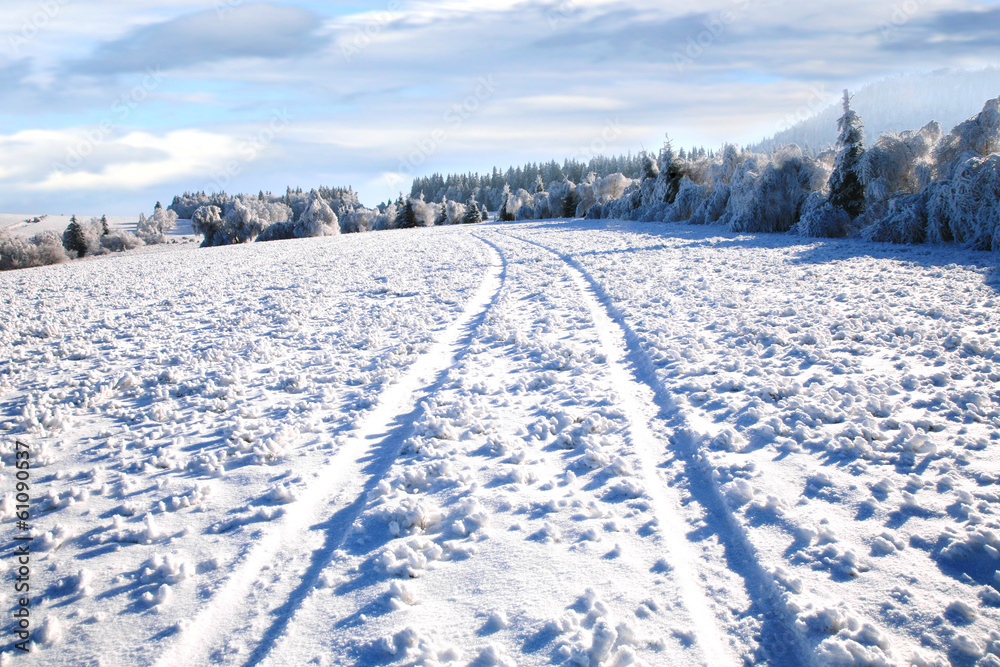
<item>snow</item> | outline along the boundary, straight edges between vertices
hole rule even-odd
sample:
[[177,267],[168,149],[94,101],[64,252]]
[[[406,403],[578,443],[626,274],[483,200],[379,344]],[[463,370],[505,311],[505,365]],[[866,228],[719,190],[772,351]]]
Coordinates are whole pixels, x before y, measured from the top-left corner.
[[17,656],[9,621],[3,652],[27,664],[502,665],[987,665],[1000,663],[1000,458],[1000,318],[995,255],[951,249],[732,233],[713,226],[577,220],[426,228],[201,249],[183,244],[0,274],[0,431],[0,513],[12,532],[14,439],[32,447],[32,654]]

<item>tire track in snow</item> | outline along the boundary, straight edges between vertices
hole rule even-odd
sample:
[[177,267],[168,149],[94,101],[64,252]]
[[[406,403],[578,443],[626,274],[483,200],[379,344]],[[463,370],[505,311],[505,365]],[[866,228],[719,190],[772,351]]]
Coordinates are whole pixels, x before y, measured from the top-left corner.
[[[251,625],[254,614],[248,602],[254,583],[277,558],[287,562],[297,556],[312,556],[312,562],[285,603],[278,608],[278,617],[265,631],[246,664],[255,664],[265,657],[280,636],[348,533],[354,520],[366,505],[367,491],[391,465],[396,456],[399,436],[412,422],[418,397],[453,365],[463,349],[469,345],[472,333],[496,301],[506,278],[506,262],[493,244],[485,243],[494,257],[482,282],[460,316],[449,325],[427,352],[417,359],[403,378],[382,393],[375,408],[366,414],[352,436],[334,455],[333,461],[320,471],[300,498],[269,532],[258,541],[222,586],[179,635],[174,645],[162,654],[156,664],[163,667],[209,664],[221,641],[235,631]],[[324,544],[314,551],[301,539],[309,530],[317,528],[326,532]]]
[[[607,356],[615,389],[628,420],[632,444],[642,464],[643,481],[665,534],[683,536],[692,529],[680,514],[681,497],[657,472],[664,449],[648,426],[657,407],[673,427],[672,450],[683,463],[688,481],[688,489],[709,515],[706,519],[725,548],[731,570],[743,579],[763,622],[761,644],[774,664],[812,665],[813,661],[793,626],[793,616],[781,601],[782,592],[771,575],[762,565],[756,551],[725,502],[719,489],[702,463],[697,451],[697,435],[711,430],[708,421],[682,411],[656,378],[655,368],[641,344],[641,340],[601,286],[574,258],[548,246],[507,232],[496,230],[501,235],[545,250],[563,262],[589,310]],[[698,641],[704,650],[707,664],[734,664],[735,660],[718,640],[722,634],[713,614],[707,594],[699,583],[697,557],[684,540],[677,540],[669,544],[670,563],[675,569],[682,591],[685,606],[697,625]],[[687,446],[677,448],[682,440]]]

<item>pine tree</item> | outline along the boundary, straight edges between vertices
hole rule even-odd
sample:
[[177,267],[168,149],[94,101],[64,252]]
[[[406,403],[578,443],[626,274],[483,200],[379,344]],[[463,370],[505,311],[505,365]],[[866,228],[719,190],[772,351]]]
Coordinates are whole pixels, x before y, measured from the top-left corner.
[[477,224],[483,222],[483,217],[480,210],[479,205],[474,197],[469,199],[466,211],[461,220],[462,224]]
[[680,189],[680,185],[684,175],[683,168],[675,158],[670,139],[667,137],[659,158],[659,178],[663,180],[665,184],[664,191],[664,202],[668,204],[673,204]]
[[78,221],[75,215],[73,215],[70,223],[63,235],[63,244],[67,251],[75,252],[79,258],[86,255],[87,251],[87,240],[82,226]]
[[843,106],[844,114],[838,121],[839,135],[837,144],[838,152],[833,172],[829,181],[830,192],[828,199],[829,203],[847,212],[853,219],[863,214],[865,206],[865,192],[860,178],[862,157],[864,153],[863,140],[863,125],[859,117],[850,107],[851,98],[847,90],[844,90]]
[[580,202],[580,198],[575,189],[570,188],[563,201],[561,218],[575,218],[576,216],[577,208]]
[[440,211],[438,215],[435,220],[435,226],[447,225],[448,221],[448,200],[444,199],[442,203]]
[[110,232],[109,226],[107,220],[106,215],[102,215],[102,217],[100,221],[101,227],[102,236],[107,236]]
[[414,203],[412,198],[408,198],[399,210],[395,222],[395,227],[403,229],[406,228],[414,228],[420,225],[414,209]]

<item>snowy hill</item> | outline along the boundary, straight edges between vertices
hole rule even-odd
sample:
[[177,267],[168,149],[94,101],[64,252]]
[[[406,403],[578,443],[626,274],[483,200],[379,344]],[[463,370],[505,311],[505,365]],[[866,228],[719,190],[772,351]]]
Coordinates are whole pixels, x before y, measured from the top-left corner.
[[[926,74],[898,76],[870,83],[855,91],[850,91],[853,96],[852,106],[864,122],[866,143],[874,142],[881,133],[920,129],[930,120],[939,121],[946,132],[956,125],[979,112],[985,101],[996,97],[1000,91],[1000,68],[987,68],[980,70],[942,70]],[[810,117],[749,148],[757,152],[770,152],[794,143],[805,149],[820,152],[832,146],[837,140],[837,119],[843,113],[840,104],[834,103]]]
[[[7,616],[3,664],[46,665],[543,665],[872,665],[995,664],[1000,658],[1000,316],[996,254],[771,235],[741,236],[713,227],[580,220],[455,226],[198,249],[175,246],[1,274],[0,365],[3,518],[10,537],[31,537],[31,655],[17,656],[15,626]],[[15,522],[18,439],[30,451],[30,516],[20,529]],[[5,580],[13,581],[16,563],[7,557]],[[6,606],[19,605],[8,582]]]

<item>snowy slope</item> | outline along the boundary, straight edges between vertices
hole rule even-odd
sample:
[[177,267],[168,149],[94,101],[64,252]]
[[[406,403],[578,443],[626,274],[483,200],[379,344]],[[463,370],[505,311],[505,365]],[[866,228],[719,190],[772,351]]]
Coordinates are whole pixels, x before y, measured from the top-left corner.
[[0,514],[13,523],[13,438],[33,446],[35,652],[17,664],[623,665],[1000,664],[1000,485],[1000,325],[993,255],[768,236],[743,237],[698,227],[637,223],[562,221],[408,230],[243,246],[124,255],[0,275],[0,330],[3,446]]
[[[928,73],[903,75],[873,82],[851,92],[853,109],[858,113],[864,125],[865,144],[872,145],[882,133],[919,129],[932,120],[938,121],[946,131],[980,111],[984,101],[995,98],[1000,84],[1000,69],[988,67],[980,70],[940,70]],[[813,152],[821,152],[835,145],[838,134],[837,119],[843,114],[839,91],[816,90],[807,104],[788,117],[794,124],[749,147],[752,151],[770,153],[793,143]],[[832,102],[831,98],[838,99],[824,108],[819,106]]]
[[[30,237],[43,232],[50,231],[62,234],[70,223],[73,216],[57,215],[42,215],[0,214],[0,228],[16,235]],[[117,216],[107,216],[109,227],[113,229],[122,229],[135,232],[139,217]],[[178,220],[176,228],[168,235],[177,238],[194,235],[190,220]],[[93,217],[101,218],[101,216],[81,216],[76,217],[80,222],[88,222]]]

